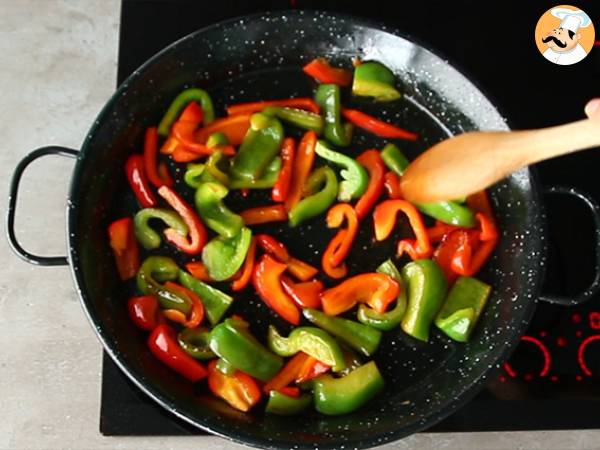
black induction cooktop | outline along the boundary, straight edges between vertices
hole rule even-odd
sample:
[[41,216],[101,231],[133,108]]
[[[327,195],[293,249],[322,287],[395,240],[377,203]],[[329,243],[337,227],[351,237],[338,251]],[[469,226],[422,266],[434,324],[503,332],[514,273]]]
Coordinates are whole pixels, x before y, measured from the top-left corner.
[[[199,28],[232,17],[269,10],[297,8],[331,10],[377,20],[413,36],[446,57],[471,77],[499,108],[514,129],[540,127],[581,118],[584,105],[589,98],[600,95],[600,48],[595,48],[585,60],[573,66],[554,66],[539,55],[534,43],[534,27],[540,15],[555,4],[551,2],[523,2],[509,14],[507,2],[454,1],[450,2],[360,2],[313,0],[234,1],[202,2],[195,0],[122,0],[118,77],[119,84],[143,62],[165,46]],[[512,358],[492,377],[484,390],[464,408],[434,427],[430,431],[472,431],[600,428],[600,295],[581,307],[569,307],[540,303],[531,325]],[[569,295],[581,290],[593,277],[593,233],[590,217],[582,207],[564,199],[547,197],[550,239],[549,256],[545,290],[549,292]],[[106,435],[175,435],[198,434],[202,432],[178,420],[151,401],[121,373],[104,354],[100,431]],[[546,187],[558,184],[575,186],[600,200],[600,153],[586,152],[537,165],[540,182]],[[600,25],[600,8],[581,1],[576,4],[584,9]]]

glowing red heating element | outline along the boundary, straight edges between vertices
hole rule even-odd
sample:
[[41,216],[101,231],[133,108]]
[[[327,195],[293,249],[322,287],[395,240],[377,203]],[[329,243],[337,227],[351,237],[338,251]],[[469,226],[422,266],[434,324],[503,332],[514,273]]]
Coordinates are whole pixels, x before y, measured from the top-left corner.
[[[529,342],[533,344],[539,349],[542,354],[544,361],[542,368],[537,376],[541,377],[545,377],[548,373],[550,368],[551,362],[551,356],[548,350],[544,344],[538,339],[531,336],[522,336],[521,339],[522,341]],[[513,378],[516,378],[518,374],[510,364],[508,361],[503,364],[504,369],[509,376]],[[527,381],[532,379],[532,375],[528,374],[524,377]]]
[[585,351],[587,346],[591,343],[597,340],[600,340],[600,335],[593,335],[588,337],[580,344],[577,357],[579,365],[584,374],[588,376],[592,376],[592,372],[587,365],[585,358]]
[[593,311],[595,312],[590,312],[588,316],[589,322],[589,324],[592,329],[600,329],[600,312]]

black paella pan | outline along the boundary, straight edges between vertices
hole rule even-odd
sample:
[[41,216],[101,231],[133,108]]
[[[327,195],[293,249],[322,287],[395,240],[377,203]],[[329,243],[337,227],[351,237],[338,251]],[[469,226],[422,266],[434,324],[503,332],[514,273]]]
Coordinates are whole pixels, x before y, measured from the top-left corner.
[[[156,125],[171,100],[185,87],[199,86],[210,91],[219,114],[227,104],[263,99],[313,95],[314,83],[301,73],[301,65],[316,57],[326,57],[339,65],[348,65],[351,58],[381,61],[396,73],[403,96],[399,102],[383,105],[344,100],[420,133],[421,140],[400,145],[411,158],[445,137],[470,130],[509,129],[496,108],[467,77],[434,53],[396,31],[338,14],[293,11],[258,15],[231,20],[197,31],[163,50],[134,72],[111,98],[90,129],[80,151],[51,146],[31,152],[17,167],[12,183],[8,217],[8,236],[15,253],[32,263],[42,265],[69,265],[84,309],[107,353],[133,382],[158,403],[182,419],[204,430],[253,446],[268,448],[310,448],[369,447],[395,440],[431,426],[456,410],[476,393],[488,373],[506,359],[516,345],[535,308],[544,274],[545,223],[540,190],[530,169],[519,170],[490,190],[502,236],[496,252],[480,276],[494,287],[492,297],[469,344],[453,343],[435,331],[429,343],[417,342],[398,330],[385,339],[375,358],[386,380],[386,392],[359,411],[345,416],[327,417],[314,413],[298,419],[265,415],[259,408],[248,414],[238,413],[173,373],[147,352],[144,334],[130,323],[124,304],[132,289],[120,283],[107,240],[106,227],[113,219],[135,212],[138,207],[124,177],[123,164],[129,153],[140,150],[145,128]],[[24,169],[36,158],[51,154],[76,157],[67,208],[68,257],[42,257],[30,254],[17,243],[13,226],[18,185]],[[292,253],[316,265],[331,235],[320,217],[293,230],[285,226],[264,228],[287,243]],[[393,252],[392,245],[376,244],[365,226],[349,258],[350,274],[372,270]],[[250,319],[257,336],[263,336],[267,325],[274,322],[282,331],[286,327],[255,295],[250,287],[239,296],[232,309]],[[358,132],[350,152],[354,155],[369,147],[381,148],[385,141]],[[591,208],[598,229],[600,222],[599,208],[592,199],[572,189],[554,188],[552,192],[571,195]],[[598,274],[589,289],[575,298],[543,297],[555,303],[585,302],[598,288]],[[233,197],[232,210],[264,204],[266,197],[254,193],[247,201]],[[183,168],[172,166],[179,191],[190,197],[191,191],[181,182]],[[159,253],[175,255],[166,245]]]

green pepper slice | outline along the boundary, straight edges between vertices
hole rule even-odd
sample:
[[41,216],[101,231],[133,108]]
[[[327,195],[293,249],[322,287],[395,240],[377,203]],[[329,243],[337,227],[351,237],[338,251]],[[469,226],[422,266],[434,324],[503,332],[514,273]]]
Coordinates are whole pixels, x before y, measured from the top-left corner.
[[397,298],[394,308],[384,313],[379,313],[374,310],[365,304],[360,304],[357,317],[360,322],[383,331],[389,331],[399,325],[405,313],[407,305],[407,300],[405,290],[402,283],[401,275],[397,268],[390,258],[381,264],[375,271],[386,274],[399,283],[400,287],[400,292]]
[[277,118],[261,113],[256,113],[251,116],[250,122],[250,126],[238,151],[232,162],[231,173],[235,178],[240,179],[254,181],[260,179],[263,175],[268,165],[279,152],[284,136],[284,131],[280,122]]
[[232,189],[263,189],[272,188],[278,179],[282,164],[280,157],[275,157],[267,167],[262,177],[256,180],[239,179],[234,177],[230,177],[229,186]]
[[312,130],[319,134],[323,132],[324,123],[322,115],[300,109],[288,107],[274,106],[270,106],[263,109],[262,113],[269,115],[274,116],[285,122],[289,123],[305,130]]
[[211,134],[208,138],[206,142],[206,146],[210,148],[214,147],[218,145],[228,145],[229,141],[227,137],[224,133],[220,132],[216,132]]
[[[314,170],[307,180],[304,189],[307,196],[295,205],[288,213],[289,223],[291,227],[296,226],[305,221],[321,214],[327,210],[335,201],[338,191],[338,181],[334,171],[327,166],[323,166]],[[316,192],[319,187],[320,191]]]
[[286,395],[272,389],[269,394],[269,399],[267,403],[265,411],[269,413],[286,416],[299,414],[307,410],[312,405],[312,396],[308,394],[303,394],[297,398]]
[[215,179],[225,186],[229,186],[229,177],[227,173],[228,164],[228,160],[221,151],[216,151],[210,155],[206,161],[205,170]]
[[219,180],[212,176],[206,169],[206,165],[201,163],[189,163],[184,174],[184,182],[193,189],[197,189],[201,184],[208,182],[218,182]]
[[367,356],[372,355],[377,349],[381,341],[382,333],[378,330],[363,324],[339,317],[329,316],[322,312],[314,309],[303,309],[303,314],[306,319],[333,335],[352,348]]
[[422,341],[428,341],[430,326],[440,309],[445,298],[447,286],[446,279],[440,267],[434,261],[426,259],[420,259],[407,264],[402,270],[402,276],[408,292],[408,306],[401,323],[402,329],[408,334]]
[[214,120],[214,107],[210,96],[205,90],[196,88],[191,88],[183,91],[173,100],[159,124],[158,129],[158,134],[165,137],[169,135],[170,129],[173,124],[177,119],[179,115],[190,102],[195,101],[201,105],[203,112],[203,124],[206,125]]
[[275,353],[281,356],[291,356],[301,351],[332,367],[333,371],[338,372],[345,368],[344,358],[342,351],[334,338],[325,331],[315,327],[298,327],[293,330],[287,338],[280,335],[275,327],[271,325],[269,328],[268,339],[269,348]]
[[179,281],[183,286],[197,294],[203,303],[207,318],[214,327],[222,318],[234,300],[231,296],[202,281],[197,279],[185,271],[180,270],[179,275]]
[[398,99],[401,95],[395,88],[395,77],[392,71],[384,65],[378,62],[372,61],[365,62],[355,67],[352,89],[352,93],[355,95],[373,97],[378,101],[390,101]]
[[149,226],[149,221],[153,219],[158,219],[162,221],[169,227],[174,229],[180,234],[185,236],[188,232],[188,227],[182,218],[174,211],[162,208],[144,208],[136,213],[134,220],[134,232],[137,239],[146,250],[158,248],[161,243],[161,238],[159,234]]
[[237,369],[226,360],[222,358],[217,359],[216,368],[217,369],[222,373],[226,375],[233,375]]
[[332,84],[320,84],[315,95],[315,101],[321,108],[324,114],[324,137],[334,145],[343,146],[348,146],[351,142],[353,131],[353,125],[350,123],[342,123],[341,114],[341,103],[339,86]]
[[201,184],[196,191],[195,196],[195,203],[196,209],[205,224],[224,238],[231,238],[239,234],[244,225],[244,222],[241,216],[233,212],[224,204],[223,200],[227,195],[229,191],[226,187],[219,183],[214,183],[210,182]]
[[163,309],[175,309],[187,315],[191,309],[192,303],[190,299],[186,297],[182,297],[179,293],[173,291],[163,286],[162,282],[174,280],[178,278],[180,270],[174,260],[168,257],[156,256],[149,256],[142,264],[136,276],[136,283],[139,290],[145,295],[155,295]]
[[215,237],[204,246],[202,253],[202,261],[206,267],[211,278],[216,281],[223,281],[229,279],[237,272],[244,262],[247,253],[251,243],[252,233],[249,228],[243,227],[239,233],[231,238],[227,238],[220,236]]
[[177,339],[179,344],[184,351],[195,359],[204,360],[208,360],[214,358],[216,356],[209,346],[209,339],[210,331],[205,328],[199,327],[197,328],[186,328],[178,333]]
[[467,342],[486,304],[491,291],[491,286],[475,278],[461,276],[456,280],[435,320],[436,326],[452,339],[461,342]]
[[361,407],[383,390],[385,384],[384,380],[375,363],[372,361],[354,370],[344,377],[336,379],[331,376],[326,374],[318,377],[313,381],[314,401],[316,410],[322,414],[333,415],[339,415],[353,412]]
[[282,358],[274,354],[262,345],[250,332],[247,325],[241,321],[233,319],[227,319],[218,325],[211,331],[209,341],[211,350],[220,357],[236,368],[260,380],[265,381],[269,380],[280,370],[283,365]]
[[367,188],[369,180],[368,174],[363,166],[355,160],[344,154],[331,150],[324,141],[319,140],[315,148],[315,152],[321,157],[334,163],[342,167],[341,174],[343,181],[339,185],[338,200],[342,202],[349,202],[352,198],[357,198],[363,195]]

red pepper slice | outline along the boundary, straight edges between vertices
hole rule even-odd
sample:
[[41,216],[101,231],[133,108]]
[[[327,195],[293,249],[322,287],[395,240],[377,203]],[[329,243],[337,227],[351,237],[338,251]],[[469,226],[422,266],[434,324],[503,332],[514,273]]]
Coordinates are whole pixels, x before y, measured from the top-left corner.
[[300,370],[298,375],[296,378],[296,382],[299,383],[305,382],[317,377],[318,376],[329,371],[331,367],[312,357],[305,361],[305,362]]
[[498,240],[498,233],[495,225],[492,220],[481,213],[477,213],[475,218],[480,222],[482,230],[480,231],[479,236],[481,243],[475,251],[471,245],[460,246],[457,250],[455,256],[452,260],[451,267],[457,274],[465,276],[472,276],[476,274],[491,255],[496,247]]
[[184,252],[193,255],[200,253],[206,242],[207,238],[206,229],[193,209],[172,189],[166,186],[161,186],[158,191],[159,195],[163,197],[172,208],[180,215],[187,225],[189,230],[189,238],[180,234],[172,228],[164,229],[164,234],[167,240],[171,242]]
[[288,217],[287,210],[280,204],[278,205],[272,205],[250,208],[239,213],[243,220],[245,225],[255,225],[273,222],[287,221]]
[[325,290],[321,296],[322,303],[324,312],[329,315],[337,315],[349,310],[359,302],[366,303],[379,313],[385,312],[389,304],[395,301],[399,292],[399,287],[398,283],[388,276],[381,273],[364,273],[350,278],[332,288]]
[[494,214],[490,203],[489,198],[485,190],[469,195],[467,198],[467,204],[473,211],[482,213],[491,220],[493,221]]
[[180,147],[179,142],[177,139],[175,139],[171,134],[165,141],[160,149],[160,153],[169,155],[174,153],[176,149]]
[[324,286],[322,282],[318,280],[307,281],[307,282],[296,283],[289,277],[282,274],[280,278],[282,286],[285,291],[294,301],[300,308],[311,308],[316,309],[321,307],[320,295],[324,289]]
[[253,237],[248,251],[246,257],[243,268],[242,268],[240,277],[232,282],[232,291],[239,291],[245,288],[249,283],[252,277],[255,262],[256,248],[256,239]]
[[276,202],[283,202],[287,197],[289,191],[292,178],[295,153],[295,140],[292,138],[286,138],[283,142],[281,150],[281,156],[283,164],[277,180],[272,190],[271,198]]
[[320,109],[317,103],[312,98],[306,97],[302,97],[300,98],[280,99],[255,102],[241,103],[228,106],[227,111],[228,115],[249,114],[262,111],[265,108],[271,106],[278,106],[303,109],[317,114],[320,113]]
[[318,269],[311,265],[303,261],[291,256],[287,262],[287,268],[288,272],[292,274],[297,279],[304,282],[310,280],[315,277],[318,273]]
[[313,131],[307,131],[299,143],[296,156],[293,167],[293,174],[289,191],[284,203],[285,207],[288,212],[301,200],[304,186],[312,168],[315,156],[315,149],[317,141],[317,134]]
[[386,239],[391,233],[396,223],[396,215],[398,211],[404,212],[408,218],[416,239],[403,239],[398,242],[398,257],[406,251],[413,260],[429,258],[432,253],[432,249],[421,214],[418,211],[412,204],[404,200],[398,199],[396,200],[387,200],[379,204],[376,208],[373,214],[376,240],[380,241]]
[[294,325],[298,325],[300,321],[300,312],[292,300],[285,292],[281,284],[280,277],[283,272],[287,269],[287,265],[277,261],[270,256],[265,254],[261,258],[255,267],[253,275],[253,284],[259,295],[267,305],[287,321]]
[[147,296],[139,296],[133,297],[128,300],[128,312],[131,319],[137,327],[143,330],[151,331],[157,326],[164,323],[164,319],[160,311],[158,300],[153,296],[149,295]]
[[204,155],[188,150],[180,145],[171,153],[171,157],[175,162],[184,163],[195,161],[204,157]]
[[359,220],[362,220],[371,210],[383,192],[384,184],[384,175],[386,170],[386,166],[381,157],[379,151],[372,149],[364,152],[355,159],[366,168],[369,175],[369,183],[365,192],[354,206]]
[[190,317],[189,319],[180,311],[174,309],[164,310],[163,312],[164,316],[170,320],[181,324],[187,328],[196,328],[202,323],[205,314],[205,310],[202,302],[198,296],[192,291],[182,286],[171,281],[168,281],[163,285],[167,288],[177,293],[190,299],[192,306]]
[[205,143],[211,134],[219,132],[225,134],[231,146],[239,146],[242,142],[250,125],[250,118],[251,114],[237,114],[231,116],[215,120],[206,126],[197,130],[195,138],[198,142]]
[[283,394],[292,397],[296,398],[300,396],[301,390],[297,387],[287,386],[279,389],[278,391]]
[[207,282],[212,282],[214,281],[210,276],[206,267],[201,261],[196,261],[185,264],[185,266],[192,276],[202,281]]
[[[440,244],[433,254],[433,260],[437,262],[440,267],[443,271],[449,283],[452,284],[458,276],[453,267],[453,262],[457,255],[457,252],[461,247],[466,249],[466,246],[473,247],[477,244],[477,232],[470,230],[456,229],[443,236]],[[464,258],[464,254],[460,258]]]
[[335,267],[340,265],[347,256],[358,233],[359,225],[356,210],[346,203],[340,203],[329,209],[326,219],[328,228],[336,228],[340,227],[345,218],[347,225],[346,232],[344,235],[344,239],[330,251],[326,251],[329,255],[331,266]]
[[254,378],[247,374],[238,370],[231,375],[224,374],[216,368],[217,361],[213,360],[209,363],[208,370],[208,386],[214,395],[226,401],[230,406],[241,411],[246,412],[259,402],[261,398],[261,392],[257,382]]
[[144,160],[141,155],[131,155],[127,160],[125,166],[125,170],[128,182],[138,201],[143,208],[147,208],[156,206],[157,202],[148,181],[147,177],[145,173]]
[[384,186],[390,199],[402,199],[402,193],[400,187],[400,178],[395,172],[389,171],[384,175]]
[[276,375],[263,386],[263,392],[267,394],[273,390],[279,391],[296,380],[300,372],[307,360],[315,359],[302,352],[298,352],[290,359]]
[[449,234],[456,230],[463,229],[460,227],[444,223],[440,221],[436,221],[435,226],[431,227],[426,230],[428,236],[431,243],[436,243],[440,242]]
[[261,234],[256,236],[258,245],[268,254],[273,256],[280,262],[287,264],[287,270],[298,279],[302,281],[307,281],[312,279],[318,273],[318,269],[309,264],[291,256],[290,255],[286,247],[276,239],[269,235]]
[[409,131],[394,125],[387,123],[356,109],[342,108],[342,114],[344,118],[353,124],[380,137],[392,139],[402,139],[414,141],[418,139],[418,134]]
[[347,274],[347,267],[345,263],[335,266],[332,263],[332,257],[333,255],[346,239],[347,230],[342,229],[335,235],[328,245],[328,246],[322,256],[322,267],[324,272],[331,278],[338,279],[345,277]]
[[320,83],[327,84],[335,84],[341,86],[349,86],[352,82],[352,72],[345,69],[332,67],[326,59],[321,58],[314,59],[303,67],[303,71]]
[[207,376],[208,372],[202,364],[189,355],[181,348],[177,342],[176,333],[172,328],[165,324],[161,324],[154,328],[147,341],[149,347],[154,356],[169,367],[183,376],[190,381],[196,382]]
[[158,188],[164,185],[169,186],[173,186],[173,178],[161,176],[158,171],[157,151],[158,147],[158,135],[156,127],[151,127],[146,130],[144,145],[144,155],[145,171],[149,180],[154,186]]
[[139,247],[134,233],[133,220],[128,217],[114,221],[109,225],[108,230],[110,245],[112,248],[120,279],[124,281],[129,279],[135,276],[140,266]]

